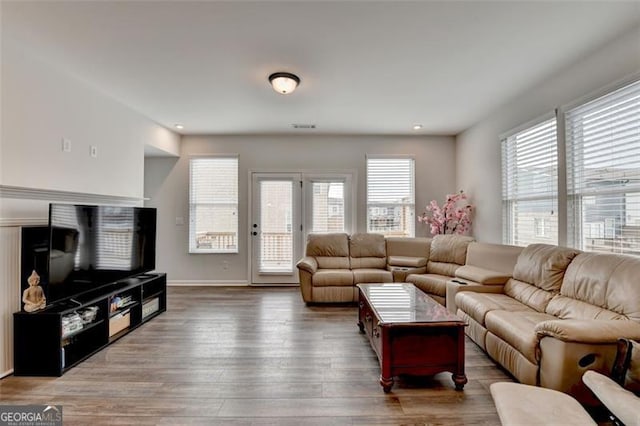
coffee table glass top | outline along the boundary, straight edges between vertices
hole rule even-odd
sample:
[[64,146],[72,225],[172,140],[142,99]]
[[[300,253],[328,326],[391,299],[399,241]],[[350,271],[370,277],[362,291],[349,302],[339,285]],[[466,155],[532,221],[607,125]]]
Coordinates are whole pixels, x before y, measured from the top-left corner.
[[379,319],[385,323],[443,322],[464,322],[459,317],[451,313],[447,309],[410,283],[378,283],[374,284],[358,284],[357,286],[367,299],[371,307],[376,310]]

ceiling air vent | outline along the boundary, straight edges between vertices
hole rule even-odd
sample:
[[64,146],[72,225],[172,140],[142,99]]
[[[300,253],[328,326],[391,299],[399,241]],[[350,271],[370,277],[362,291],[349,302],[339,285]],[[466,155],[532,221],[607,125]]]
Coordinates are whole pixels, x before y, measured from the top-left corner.
[[290,126],[295,129],[315,129],[317,125],[313,124],[297,124],[295,123]]

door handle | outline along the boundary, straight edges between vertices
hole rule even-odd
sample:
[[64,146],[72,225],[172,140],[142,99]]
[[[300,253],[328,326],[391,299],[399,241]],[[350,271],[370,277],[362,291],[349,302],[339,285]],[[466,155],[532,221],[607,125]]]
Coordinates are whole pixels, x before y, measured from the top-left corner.
[[254,236],[256,236],[258,233],[255,231],[253,231],[252,234]]

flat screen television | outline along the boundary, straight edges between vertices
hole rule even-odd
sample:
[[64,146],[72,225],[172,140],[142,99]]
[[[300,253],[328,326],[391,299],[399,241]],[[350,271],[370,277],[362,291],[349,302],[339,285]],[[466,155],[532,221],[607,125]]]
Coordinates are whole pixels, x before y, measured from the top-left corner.
[[49,204],[49,244],[48,277],[45,290],[48,304],[80,294],[114,282],[155,269],[156,233],[156,209],[152,208],[113,206],[101,206],[58,204]]

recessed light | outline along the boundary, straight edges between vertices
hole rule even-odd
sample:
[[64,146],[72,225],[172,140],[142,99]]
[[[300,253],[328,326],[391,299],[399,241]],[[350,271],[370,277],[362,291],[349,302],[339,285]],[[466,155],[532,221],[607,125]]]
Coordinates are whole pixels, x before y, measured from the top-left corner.
[[180,130],[184,129],[184,125],[180,124],[175,124],[174,127],[179,130]]
[[423,128],[424,127],[420,124],[416,124],[414,125],[413,126],[413,130],[419,130]]

